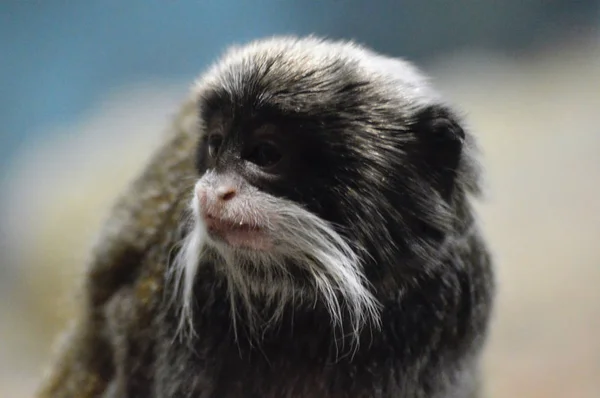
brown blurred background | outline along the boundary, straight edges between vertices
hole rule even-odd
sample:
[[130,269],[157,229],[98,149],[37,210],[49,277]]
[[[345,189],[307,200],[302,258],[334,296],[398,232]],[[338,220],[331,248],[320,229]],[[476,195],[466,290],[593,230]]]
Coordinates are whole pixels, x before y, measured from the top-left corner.
[[[144,7],[112,2],[6,2],[0,5],[0,45],[4,59],[0,66],[0,121],[0,169],[0,397],[30,397],[55,339],[74,309],[73,295],[91,242],[113,198],[141,168],[195,75],[208,65],[226,45],[277,33],[316,33],[357,39],[379,50],[414,60],[433,77],[434,82],[463,113],[481,142],[488,177],[487,196],[479,210],[497,259],[499,295],[485,367],[489,397],[600,398],[600,245],[600,88],[600,8],[596,2],[507,2],[500,8],[472,1],[416,3],[329,0],[323,3],[291,1],[230,2],[156,1]],[[227,19],[233,26],[225,28],[216,22]]]

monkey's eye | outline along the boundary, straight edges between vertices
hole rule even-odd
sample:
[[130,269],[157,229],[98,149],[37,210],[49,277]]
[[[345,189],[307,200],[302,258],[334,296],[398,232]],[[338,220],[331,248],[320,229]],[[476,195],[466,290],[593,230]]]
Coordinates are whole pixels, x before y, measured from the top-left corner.
[[209,156],[214,157],[217,155],[223,140],[221,136],[217,134],[211,134],[208,138],[207,145],[208,143],[208,150]]
[[255,147],[250,154],[247,159],[251,162],[255,164],[260,167],[270,167],[276,165],[281,159],[283,155],[279,149],[276,145],[270,142],[262,142]]

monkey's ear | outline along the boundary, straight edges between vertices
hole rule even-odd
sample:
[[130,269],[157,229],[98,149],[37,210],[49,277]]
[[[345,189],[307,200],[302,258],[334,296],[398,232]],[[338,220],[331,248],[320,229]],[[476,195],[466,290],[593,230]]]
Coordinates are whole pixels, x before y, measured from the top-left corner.
[[454,190],[462,155],[465,133],[456,115],[447,107],[440,105],[432,105],[418,111],[413,120],[412,130],[415,135],[416,151],[410,151],[416,158],[411,160],[418,166],[417,172],[430,181],[445,199],[449,199]]

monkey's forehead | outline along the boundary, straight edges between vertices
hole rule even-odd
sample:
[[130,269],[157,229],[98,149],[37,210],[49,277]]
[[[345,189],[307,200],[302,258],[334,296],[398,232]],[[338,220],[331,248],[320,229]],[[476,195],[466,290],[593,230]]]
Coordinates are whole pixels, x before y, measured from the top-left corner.
[[257,40],[241,46],[231,46],[216,63],[200,76],[193,88],[193,95],[198,96],[211,89],[222,89],[228,92],[234,92],[243,88],[244,84],[249,85],[263,84],[265,89],[300,91],[312,88],[324,89],[327,84],[334,83],[343,75],[347,79],[352,79],[362,83],[368,83],[389,98],[425,105],[440,101],[438,95],[430,85],[425,75],[409,62],[403,59],[391,57],[378,53],[354,42],[328,40],[312,36],[302,38],[290,36],[278,36],[266,39]]

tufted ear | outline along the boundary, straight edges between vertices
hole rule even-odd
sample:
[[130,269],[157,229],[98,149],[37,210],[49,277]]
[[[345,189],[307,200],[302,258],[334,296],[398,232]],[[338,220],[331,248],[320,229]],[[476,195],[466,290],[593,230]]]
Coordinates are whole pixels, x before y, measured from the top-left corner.
[[451,110],[442,105],[431,105],[418,111],[414,117],[411,129],[415,137],[416,150],[411,152],[415,158],[411,159],[417,167],[417,172],[433,184],[440,193],[444,199],[448,200],[452,195],[455,185],[462,156],[465,133],[458,119]]

